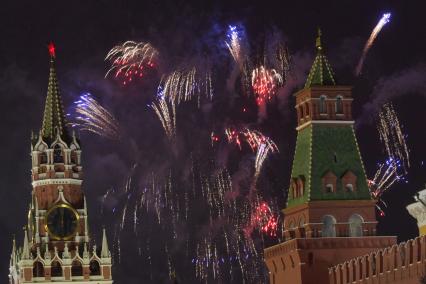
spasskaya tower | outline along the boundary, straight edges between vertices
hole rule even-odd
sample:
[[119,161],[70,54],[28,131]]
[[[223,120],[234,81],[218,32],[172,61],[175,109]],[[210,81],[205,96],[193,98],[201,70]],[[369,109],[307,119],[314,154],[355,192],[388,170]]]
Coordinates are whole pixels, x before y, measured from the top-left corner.
[[32,184],[31,200],[28,213],[28,223],[25,227],[24,232],[23,244],[18,248],[14,240],[10,262],[9,284],[48,282],[81,284],[88,283],[101,283],[108,284],[112,283],[111,267],[112,263],[105,230],[103,232],[101,246],[96,246],[90,238],[89,230],[87,205],[82,186],[83,180],[83,171],[81,162],[82,151],[79,139],[68,130],[55,69],[55,48],[51,43],[49,47],[50,59],[50,71],[42,127],[38,135],[31,136]]

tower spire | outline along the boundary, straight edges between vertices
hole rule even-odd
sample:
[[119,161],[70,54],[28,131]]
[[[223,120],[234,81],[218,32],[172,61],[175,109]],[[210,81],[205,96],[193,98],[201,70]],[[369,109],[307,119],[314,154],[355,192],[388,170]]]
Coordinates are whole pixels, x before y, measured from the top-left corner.
[[27,231],[28,230],[24,229],[24,242],[23,246],[22,259],[24,260],[28,260],[30,257],[29,248],[29,244]]
[[11,266],[15,266],[16,264],[16,243],[15,236],[13,236],[13,244],[10,263]]
[[334,77],[334,73],[323,51],[323,48],[321,40],[322,33],[319,27],[318,32],[316,40],[316,44],[317,54],[314,61],[305,84],[305,89],[315,85],[320,85],[324,86],[329,85],[336,85]]
[[101,254],[101,258],[106,258],[110,257],[110,256],[106,234],[106,231],[104,227],[103,232],[102,245]]
[[318,34],[316,40],[316,47],[318,51],[322,50],[321,39],[321,30],[318,26]]
[[42,126],[42,130],[41,130],[43,138],[51,141],[55,139],[55,138],[58,133],[64,141],[68,142],[69,138],[68,132],[66,126],[65,116],[64,114],[63,105],[56,74],[55,61],[56,56],[54,43],[50,43],[48,46],[48,50],[50,55],[50,68],[47,93],[44,113]]

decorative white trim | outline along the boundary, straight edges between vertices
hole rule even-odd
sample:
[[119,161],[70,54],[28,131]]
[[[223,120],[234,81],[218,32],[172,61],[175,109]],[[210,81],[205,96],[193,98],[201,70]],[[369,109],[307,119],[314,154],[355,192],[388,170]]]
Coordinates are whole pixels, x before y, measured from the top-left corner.
[[59,179],[49,179],[37,180],[32,182],[32,186],[34,187],[53,184],[59,185],[62,184],[81,185],[83,181],[81,180],[69,178],[63,178]]
[[356,122],[354,121],[349,121],[331,120],[311,120],[295,128],[298,131],[302,129],[311,124],[331,124],[348,125],[352,125]]

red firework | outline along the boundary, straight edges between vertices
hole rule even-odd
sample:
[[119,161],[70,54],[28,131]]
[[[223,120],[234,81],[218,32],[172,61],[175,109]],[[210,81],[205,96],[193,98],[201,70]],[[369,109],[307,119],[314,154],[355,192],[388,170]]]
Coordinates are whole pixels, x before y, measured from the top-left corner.
[[263,65],[253,70],[252,75],[252,87],[255,94],[257,95],[256,100],[258,105],[260,105],[271,99],[276,92],[278,88],[282,83],[282,77],[273,69],[266,69]]
[[252,213],[250,223],[250,227],[253,228],[258,228],[261,232],[273,237],[277,236],[276,235],[278,222],[277,219],[272,212],[272,211],[269,205],[265,202],[261,202],[254,210]]

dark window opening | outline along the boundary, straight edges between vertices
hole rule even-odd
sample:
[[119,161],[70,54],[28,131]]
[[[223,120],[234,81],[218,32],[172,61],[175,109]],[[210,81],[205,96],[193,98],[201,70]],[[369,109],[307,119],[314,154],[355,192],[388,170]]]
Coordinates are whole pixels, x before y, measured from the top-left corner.
[[61,264],[57,261],[53,261],[55,262],[52,262],[51,267],[51,276],[54,277],[61,277],[63,275],[62,268]]
[[93,275],[101,275],[101,272],[99,262],[95,260],[92,260],[90,263],[89,270],[90,268],[90,274]]
[[54,163],[63,163],[63,155],[61,147],[58,145],[56,145],[54,149]]
[[74,276],[81,276],[83,275],[83,271],[82,264],[78,261],[73,261],[71,269],[71,275]]
[[33,270],[33,277],[44,277],[44,267],[42,263],[38,261],[36,261],[35,263],[34,261]]

